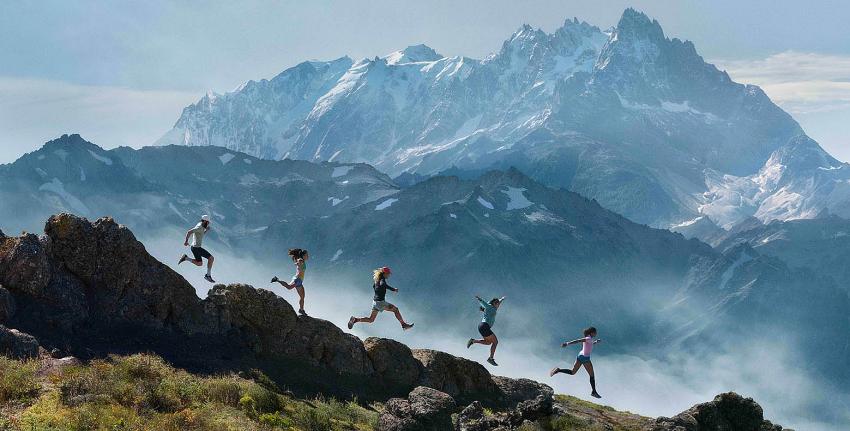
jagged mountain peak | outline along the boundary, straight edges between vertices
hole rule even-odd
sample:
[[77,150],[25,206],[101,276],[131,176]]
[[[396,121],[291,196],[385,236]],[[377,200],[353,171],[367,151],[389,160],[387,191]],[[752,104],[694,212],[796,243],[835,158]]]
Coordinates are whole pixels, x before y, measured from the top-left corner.
[[616,27],[616,32],[622,36],[643,36],[650,37],[654,39],[664,39],[664,34],[660,24],[657,20],[651,18],[644,13],[633,8],[627,8],[623,13]]
[[[260,81],[233,94],[204,98],[192,105],[160,143],[224,146],[262,158],[291,158],[316,161],[367,162],[394,177],[406,172],[429,176],[453,168],[478,172],[515,166],[548,185],[571,189],[598,200],[603,206],[643,223],[668,227],[705,215],[722,228],[753,214],[761,194],[743,210],[726,211],[740,193],[722,182],[725,174],[739,179],[758,174],[772,154],[802,132],[798,124],[757,87],[738,84],[701,57],[691,42],[667,38],[659,22],[634,9],[625,9],[617,25],[608,33],[574,17],[550,34],[525,23],[495,53],[482,60],[443,56],[426,45],[413,45],[383,57],[367,58],[354,63],[347,56],[329,63],[303,63],[268,81]],[[787,158],[805,157],[801,151],[788,149]],[[837,167],[832,161],[821,159],[824,168]]]
[[434,49],[424,44],[418,44],[409,46],[402,50],[396,51],[383,57],[387,63],[392,65],[396,64],[400,64],[424,62],[431,62],[443,58],[442,54],[437,53]]

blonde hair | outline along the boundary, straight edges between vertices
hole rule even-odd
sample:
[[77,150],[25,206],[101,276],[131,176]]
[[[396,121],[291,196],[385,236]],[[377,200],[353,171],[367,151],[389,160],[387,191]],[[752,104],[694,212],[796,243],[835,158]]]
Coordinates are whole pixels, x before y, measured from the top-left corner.
[[383,277],[383,270],[380,268],[373,271],[373,279],[375,283],[378,283]]

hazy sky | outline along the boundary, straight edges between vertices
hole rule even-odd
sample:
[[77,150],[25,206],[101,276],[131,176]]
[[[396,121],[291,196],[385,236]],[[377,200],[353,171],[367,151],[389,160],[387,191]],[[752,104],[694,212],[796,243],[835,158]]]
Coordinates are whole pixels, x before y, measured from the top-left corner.
[[63,133],[76,132],[104,147],[149,145],[173,124],[183,107],[209,90],[227,92],[248,79],[268,78],[305,59],[329,59],[347,55],[356,59],[385,54],[412,44],[425,43],[445,55],[464,55],[480,58],[495,50],[524,22],[551,32],[573,15],[603,28],[614,25],[625,7],[634,6],[660,21],[668,36],[692,40],[705,58],[728,70],[735,80],[762,85],[772,98],[796,117],[810,134],[841,160],[850,160],[850,33],[847,28],[850,4],[840,1],[687,1],[683,0],[503,1],[270,1],[211,2],[207,1],[51,1],[25,2],[12,0],[0,3],[0,161],[7,162]]

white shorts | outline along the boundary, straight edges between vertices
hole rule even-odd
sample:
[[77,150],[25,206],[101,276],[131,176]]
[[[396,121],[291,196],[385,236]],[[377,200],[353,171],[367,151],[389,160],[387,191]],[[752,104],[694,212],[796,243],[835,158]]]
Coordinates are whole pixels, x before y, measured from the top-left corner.
[[373,301],[372,305],[372,309],[380,312],[385,311],[387,311],[394,305],[386,301]]

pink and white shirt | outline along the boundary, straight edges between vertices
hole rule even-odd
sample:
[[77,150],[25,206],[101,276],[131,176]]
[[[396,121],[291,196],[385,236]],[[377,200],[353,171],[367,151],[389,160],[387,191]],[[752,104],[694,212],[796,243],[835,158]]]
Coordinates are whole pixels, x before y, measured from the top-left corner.
[[582,346],[583,346],[581,351],[579,354],[583,356],[590,357],[591,354],[593,349],[593,340],[591,336],[587,336],[586,338],[585,336]]

